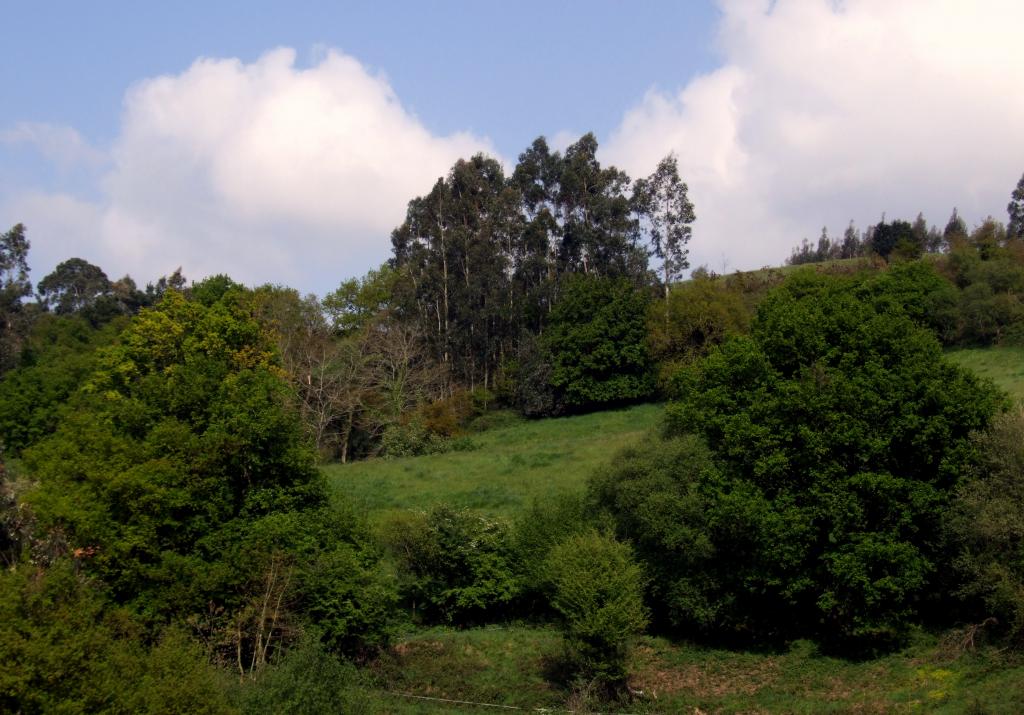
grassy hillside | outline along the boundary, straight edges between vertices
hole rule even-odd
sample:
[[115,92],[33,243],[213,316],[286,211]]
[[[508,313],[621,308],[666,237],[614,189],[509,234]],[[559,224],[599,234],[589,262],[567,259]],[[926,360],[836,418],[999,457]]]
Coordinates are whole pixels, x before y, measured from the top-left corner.
[[952,350],[946,353],[948,357],[958,363],[993,381],[1018,401],[1024,401],[1024,347],[989,347],[985,348]]
[[655,405],[641,405],[626,409],[537,421],[522,421],[474,435],[472,450],[392,460],[376,459],[344,465],[329,465],[324,468],[332,487],[371,513],[397,509],[426,508],[441,502],[482,510],[494,515],[511,516],[534,500],[582,489],[588,476],[621,448],[637,439],[657,423],[662,407]]

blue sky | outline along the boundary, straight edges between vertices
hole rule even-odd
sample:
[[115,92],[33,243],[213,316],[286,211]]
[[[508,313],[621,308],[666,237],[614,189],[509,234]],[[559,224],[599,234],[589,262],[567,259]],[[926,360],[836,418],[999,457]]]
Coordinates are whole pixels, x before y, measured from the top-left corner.
[[18,60],[0,65],[0,96],[10,119],[71,125],[94,143],[107,144],[116,138],[122,96],[129,85],[145,77],[183,72],[197,57],[236,57],[250,62],[276,46],[296,48],[300,64],[314,62],[319,48],[332,47],[358,58],[371,70],[384,73],[402,101],[432,132],[447,133],[466,129],[490,136],[501,151],[513,156],[540,133],[567,129],[607,133],[617,124],[624,109],[640,100],[648,87],[679,88],[694,74],[714,67],[714,28],[718,11],[710,1],[630,3],[603,0],[559,2],[265,2],[261,1],[152,3],[126,2],[10,3],[5,11],[5,55]]
[[562,146],[586,130],[598,134],[602,159],[640,177],[674,151],[697,208],[691,259],[720,272],[780,263],[801,238],[841,232],[852,219],[862,229],[882,216],[913,218],[919,211],[941,227],[955,205],[971,224],[991,214],[1002,220],[1008,196],[1024,168],[1024,103],[1012,80],[1024,75],[1024,51],[1014,30],[1024,24],[1024,4],[1012,0],[720,0],[716,2],[316,3],[9,3],[4,10],[6,61],[0,67],[0,225],[27,224],[36,281],[70,255],[85,257],[116,277],[129,272],[142,283],[182,266],[191,279],[222,271],[248,283],[274,281],[321,293],[387,259],[390,229],[401,221],[406,201],[428,188],[458,157],[484,150],[510,165],[531,140],[542,133]]

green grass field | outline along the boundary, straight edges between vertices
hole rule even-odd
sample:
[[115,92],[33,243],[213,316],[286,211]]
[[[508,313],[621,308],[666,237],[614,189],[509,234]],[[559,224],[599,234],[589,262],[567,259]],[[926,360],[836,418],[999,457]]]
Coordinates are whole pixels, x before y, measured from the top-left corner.
[[1024,401],[1024,348],[1016,347],[991,347],[987,348],[951,350],[946,353],[947,357],[961,365],[972,370],[981,376],[990,379],[1007,392],[1017,401]]
[[657,423],[662,409],[659,405],[641,405],[630,408],[571,417],[534,421],[521,421],[510,426],[492,429],[472,436],[473,450],[398,459],[374,459],[343,465],[325,465],[324,470],[333,489],[372,515],[390,510],[425,509],[442,502],[480,510],[496,516],[512,516],[534,500],[581,490],[590,475],[620,449],[636,440]]

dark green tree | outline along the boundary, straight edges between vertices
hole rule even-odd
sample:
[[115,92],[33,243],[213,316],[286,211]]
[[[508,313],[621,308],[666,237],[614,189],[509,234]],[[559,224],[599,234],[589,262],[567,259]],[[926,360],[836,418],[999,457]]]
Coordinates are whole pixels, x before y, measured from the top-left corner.
[[883,221],[874,227],[871,239],[871,250],[883,258],[887,258],[896,251],[905,257],[915,257],[923,250],[923,246],[917,242],[912,225],[905,221],[895,220],[890,223]]
[[944,241],[947,246],[953,246],[960,242],[966,241],[968,237],[968,229],[965,221],[959,216],[957,208],[954,207],[953,211],[943,231],[943,237]]
[[94,305],[99,298],[108,294],[113,286],[102,269],[80,258],[71,258],[59,264],[54,271],[42,279],[37,286],[37,292],[41,303],[58,314],[69,314],[79,312]]
[[[856,282],[800,273],[770,295],[760,307],[750,337],[733,338],[679,378],[680,399],[666,410],[666,433],[671,440],[659,453],[629,455],[599,486],[600,502],[612,510],[649,563],[679,565],[663,575],[659,601],[671,623],[719,634],[768,637],[812,635],[848,645],[879,644],[898,639],[914,621],[951,561],[942,546],[941,523],[954,489],[970,461],[970,433],[985,427],[1004,399],[994,387],[946,361],[934,337],[903,314],[894,300],[864,299]],[[698,439],[698,444],[672,445],[679,439]]]
[[649,300],[645,292],[638,290],[625,278],[575,275],[565,279],[543,340],[551,365],[551,382],[559,403],[571,410],[591,409],[598,406],[640,400],[650,396],[654,388],[654,379],[647,346],[646,316]]

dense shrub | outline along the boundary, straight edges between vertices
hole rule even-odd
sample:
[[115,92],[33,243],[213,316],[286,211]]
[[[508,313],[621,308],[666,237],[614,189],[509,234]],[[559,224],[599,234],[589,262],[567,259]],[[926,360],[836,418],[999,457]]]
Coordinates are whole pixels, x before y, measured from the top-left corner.
[[666,299],[652,304],[648,316],[648,339],[652,357],[660,364],[663,378],[683,364],[704,356],[710,349],[724,341],[729,335],[745,333],[748,329],[751,316],[738,291],[729,287],[725,281],[704,277],[697,277],[687,282],[674,286]]
[[245,682],[238,689],[238,699],[244,713],[274,715],[281,713],[344,713],[353,715],[371,712],[361,695],[351,686],[358,676],[352,665],[339,660],[316,640],[308,639],[297,644],[277,662],[263,670],[254,682]]
[[643,602],[644,577],[641,569],[634,561],[629,547],[595,531],[590,531],[570,537],[553,548],[545,561],[546,580],[549,584],[552,606],[561,615],[569,654],[579,676],[614,688],[624,683],[627,674],[625,667],[630,640],[644,629],[647,623],[647,612]]
[[204,651],[176,629],[164,633],[151,648],[146,646],[130,613],[106,602],[100,585],[75,573],[76,567],[68,560],[62,560],[46,571],[27,565],[0,572],[0,659],[0,711],[16,713],[181,713],[224,713],[233,711],[225,699],[224,678],[208,664]]
[[512,563],[510,530],[504,522],[441,505],[426,513],[411,512],[394,516],[382,529],[382,539],[399,565],[402,591],[407,602],[417,615],[429,621],[463,625],[506,618],[518,593],[518,584]]
[[981,602],[977,618],[995,617],[997,629],[1005,633],[1017,647],[1024,645],[1024,412],[1019,409],[998,417],[989,431],[976,436],[982,456],[980,465],[958,490],[949,521],[950,534],[959,551],[956,564],[964,583],[960,594]]

